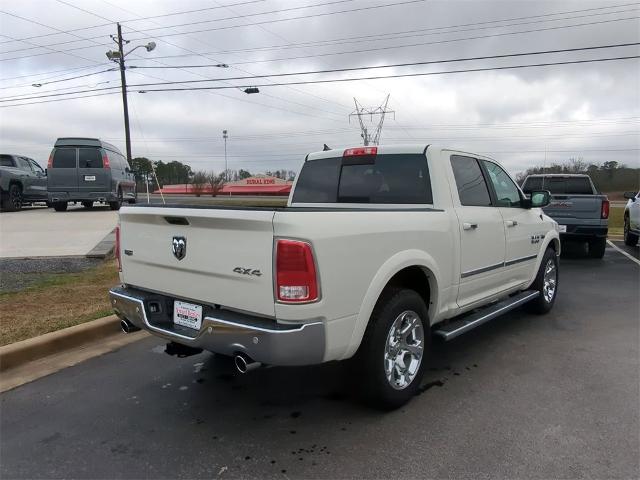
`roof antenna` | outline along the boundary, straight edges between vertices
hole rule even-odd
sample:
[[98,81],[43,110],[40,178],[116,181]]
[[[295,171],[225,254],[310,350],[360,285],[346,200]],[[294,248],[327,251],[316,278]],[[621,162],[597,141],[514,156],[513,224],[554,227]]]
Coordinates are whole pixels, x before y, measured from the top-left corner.
[[332,149],[325,143],[323,147],[323,151],[328,151]]

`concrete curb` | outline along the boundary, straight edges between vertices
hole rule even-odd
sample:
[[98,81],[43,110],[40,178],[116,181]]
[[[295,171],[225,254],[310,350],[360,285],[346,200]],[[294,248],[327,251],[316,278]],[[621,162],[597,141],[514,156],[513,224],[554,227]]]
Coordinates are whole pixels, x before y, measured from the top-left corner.
[[120,329],[118,316],[112,315],[106,317],[46,334],[33,338],[0,347],[0,372],[15,368],[35,360],[70,349],[78,347],[90,342],[118,333]]
[[113,254],[115,246],[115,229],[108,234],[89,252],[86,255],[87,258],[97,258],[104,259],[109,257]]

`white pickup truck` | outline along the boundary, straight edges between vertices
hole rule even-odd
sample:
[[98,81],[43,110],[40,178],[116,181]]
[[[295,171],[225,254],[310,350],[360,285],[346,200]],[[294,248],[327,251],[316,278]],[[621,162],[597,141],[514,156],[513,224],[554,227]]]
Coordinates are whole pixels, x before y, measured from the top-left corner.
[[425,367],[432,334],[449,340],[523,303],[538,314],[548,312],[555,302],[558,284],[559,237],[556,223],[540,211],[549,201],[549,192],[542,191],[526,196],[500,165],[485,156],[427,145],[405,145],[349,148],[308,154],[285,208],[204,207],[181,205],[122,207],[116,247],[121,269],[121,285],[110,290],[110,299],[125,332],[144,329],[169,341],[166,352],[183,357],[205,350],[233,357],[241,373],[263,365],[306,365],[352,358],[367,399],[388,408],[401,406],[416,393]]

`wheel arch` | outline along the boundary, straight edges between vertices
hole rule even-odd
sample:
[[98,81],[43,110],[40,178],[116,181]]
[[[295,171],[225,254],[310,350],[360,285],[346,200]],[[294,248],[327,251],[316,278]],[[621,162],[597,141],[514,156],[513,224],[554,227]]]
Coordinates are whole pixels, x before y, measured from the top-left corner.
[[357,316],[356,322],[349,345],[341,359],[345,359],[354,355],[359,347],[375,307],[388,288],[399,287],[415,290],[425,301],[429,314],[430,323],[438,309],[439,299],[440,272],[434,259],[424,251],[414,250],[407,250],[396,254],[385,262],[379,269],[372,281],[363,300],[361,308]]

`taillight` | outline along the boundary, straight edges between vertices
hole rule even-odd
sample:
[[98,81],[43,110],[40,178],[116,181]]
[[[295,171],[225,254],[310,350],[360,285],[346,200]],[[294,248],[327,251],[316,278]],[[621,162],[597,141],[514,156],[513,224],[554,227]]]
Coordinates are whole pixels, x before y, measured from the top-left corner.
[[276,293],[278,301],[289,303],[304,303],[316,301],[319,297],[319,291],[317,277],[312,248],[309,243],[293,240],[277,240],[276,249]]
[[110,169],[110,164],[108,156],[106,152],[107,151],[102,150],[101,152],[102,156],[102,161],[104,170],[105,169]]
[[54,151],[52,150],[49,156],[47,165],[47,169],[51,169],[52,168],[54,153]]
[[601,209],[601,218],[604,219],[608,219],[609,214],[609,210],[610,204],[609,200],[602,200]]
[[117,263],[119,273],[120,272],[122,271],[121,256],[120,233],[120,225],[117,225],[115,231],[115,245],[114,252]]
[[359,147],[346,149],[343,154],[343,157],[364,156],[373,155],[377,155],[377,146],[370,147],[366,146],[364,147]]

